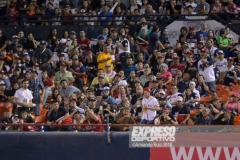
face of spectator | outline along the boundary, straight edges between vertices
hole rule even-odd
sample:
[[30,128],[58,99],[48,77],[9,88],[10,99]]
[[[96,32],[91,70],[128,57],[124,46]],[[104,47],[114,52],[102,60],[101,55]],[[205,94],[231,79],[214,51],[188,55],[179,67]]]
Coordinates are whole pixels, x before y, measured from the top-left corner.
[[29,85],[29,82],[27,81],[25,81],[22,83],[23,89],[27,89]]
[[140,61],[137,65],[138,69],[142,69],[143,67],[143,63],[141,62]]
[[108,12],[108,6],[104,6],[103,8],[103,12],[106,13]]
[[101,77],[98,78],[99,84],[103,85],[105,83],[104,78],[99,78]]
[[143,60],[144,58],[142,53],[139,53],[137,57],[138,57],[138,60]]
[[154,76],[153,75],[149,75],[148,78],[148,79],[150,82],[154,80]]
[[24,32],[22,31],[21,30],[18,34],[19,39],[20,38],[24,37]]
[[122,9],[121,11],[121,7],[118,6],[116,9],[116,10],[117,13],[121,13]]
[[153,11],[152,6],[151,5],[147,5],[146,11],[150,13]]
[[48,76],[47,72],[42,72],[42,76],[44,79],[48,77]]
[[119,73],[121,76],[122,79],[124,76],[124,71],[119,71]]
[[129,115],[130,115],[130,110],[126,109],[124,109],[123,114],[124,116]]
[[203,117],[205,118],[209,116],[210,112],[211,111],[207,108],[205,108],[202,112]]
[[52,35],[56,36],[57,34],[57,30],[55,29],[52,30]]
[[67,15],[69,14],[69,8],[67,7],[65,8],[64,9],[64,14]]
[[62,85],[62,88],[66,89],[68,85],[66,81],[63,81],[61,85]]
[[134,10],[134,15],[140,15],[140,13],[138,9]]
[[234,71],[238,72],[240,70],[240,66],[236,65],[234,67]]
[[160,68],[162,72],[166,72],[167,70],[168,69],[164,66],[160,66],[162,67]]
[[189,74],[184,74],[183,77],[184,81],[189,81],[190,79],[190,78]]
[[170,0],[171,4],[175,5],[176,4],[176,0],[171,0],[171,2]]
[[111,72],[111,67],[109,66],[105,66],[105,68],[107,72]]
[[149,98],[150,96],[150,92],[146,91],[143,91],[143,95],[145,98]]
[[202,25],[202,29],[205,30],[207,29],[207,23],[203,23]]
[[195,34],[195,30],[194,29],[190,29],[192,30],[189,30],[190,35],[194,35]]
[[33,35],[32,34],[28,34],[28,39],[31,40],[33,39]]
[[60,66],[60,71],[64,72],[65,70],[66,72],[66,66]]
[[207,53],[205,52],[200,52],[200,56],[202,57],[206,57],[207,55]]
[[109,38],[108,37],[107,42],[108,45],[112,44],[112,40],[113,39]]
[[173,63],[174,65],[178,65],[179,63],[179,59],[177,58],[173,58]]
[[132,36],[129,40],[130,44],[133,45],[134,43],[134,38]]
[[127,61],[127,65],[130,66],[131,66],[133,62],[131,58],[128,58]]
[[57,9],[54,9],[54,14],[57,15],[59,14],[59,9],[55,8]]
[[[143,94],[143,90],[142,87],[138,87],[136,88],[136,92],[138,95],[142,95]],[[136,84],[136,83],[135,82],[135,84]]]
[[15,90],[19,89],[19,84],[17,83],[16,82],[13,86],[14,91]]
[[22,116],[22,119],[26,120],[27,116],[27,113],[25,112],[23,112],[21,116]]
[[142,29],[141,31],[143,36],[146,36],[147,34],[147,33],[145,29]]
[[86,1],[83,1],[83,5],[86,9],[88,6],[88,1],[84,0]]
[[108,53],[110,52],[109,46],[105,45],[103,48],[103,52]]
[[195,87],[193,83],[190,83],[189,86],[189,87],[192,91]]
[[211,94],[212,98],[213,99],[217,99],[218,97],[218,96],[217,92],[214,92]]
[[137,1],[135,0],[131,0],[131,5],[135,6],[137,3]]
[[68,32],[66,30],[64,33],[64,38],[68,38]]
[[102,93],[102,97],[103,99],[107,99],[109,95],[109,91],[105,91],[103,92]]
[[233,0],[228,0],[228,3],[231,4],[233,3]]
[[133,78],[136,76],[135,72],[133,71],[130,72],[130,77]]
[[207,42],[206,40],[206,45],[208,48],[212,47],[212,42],[213,41],[209,40]]
[[52,106],[53,110],[57,111],[59,107],[59,103],[57,102],[53,103]]
[[177,93],[178,89],[176,86],[172,86],[171,89],[171,93],[173,94]]
[[233,60],[229,60],[231,59],[227,60],[228,64],[228,65],[232,66],[233,64]]
[[187,10],[187,12],[191,14],[193,12],[193,8],[192,7],[188,7]]
[[109,28],[105,28],[104,27],[103,32],[104,35],[108,35],[109,30],[107,29]]
[[57,100],[60,104],[62,102],[62,98],[61,95],[59,95],[57,96]]
[[84,31],[80,31],[80,37],[85,37],[85,32]]
[[120,94],[125,94],[125,88],[122,86],[120,86],[119,89]]

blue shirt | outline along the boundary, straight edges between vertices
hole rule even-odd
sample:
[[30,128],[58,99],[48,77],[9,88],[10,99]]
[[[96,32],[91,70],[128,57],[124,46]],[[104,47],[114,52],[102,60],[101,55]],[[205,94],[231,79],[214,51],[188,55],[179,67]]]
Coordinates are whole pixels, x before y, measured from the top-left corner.
[[33,99],[33,101],[37,101],[40,100],[40,91],[39,93],[40,89],[44,89],[44,85],[40,79],[37,78],[29,82],[29,90],[32,91]]
[[113,20],[112,15],[112,13],[110,12],[106,13],[102,12],[99,14],[98,20],[100,21],[100,25],[103,26],[107,26],[109,21],[112,21]]
[[59,91],[61,96],[64,98],[69,98],[69,97],[71,94],[79,91],[79,89],[73,86],[69,86],[65,89],[61,88]]
[[133,65],[129,67],[128,66],[124,67],[123,71],[124,69],[124,74],[126,78],[126,79],[130,78],[130,72],[132,71],[136,71],[134,72],[138,71],[138,68],[135,66]]
[[209,36],[207,34],[209,33],[206,31],[207,32],[197,31],[196,34],[198,42],[199,41],[203,41],[205,37]]
[[157,41],[159,41],[159,37],[157,33],[155,32],[151,33],[148,37],[148,42],[149,42],[148,46],[152,48],[157,49],[158,47]]
[[[151,32],[151,30],[149,29],[147,29],[147,37]],[[142,34],[141,29],[138,33],[138,36],[142,36]]]

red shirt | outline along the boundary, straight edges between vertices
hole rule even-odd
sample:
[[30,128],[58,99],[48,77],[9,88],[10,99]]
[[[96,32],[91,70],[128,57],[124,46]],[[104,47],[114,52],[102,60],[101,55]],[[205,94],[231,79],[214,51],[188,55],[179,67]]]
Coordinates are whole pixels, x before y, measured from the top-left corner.
[[180,71],[184,72],[184,66],[181,64],[177,64],[179,65],[170,65],[168,71],[171,72],[171,73],[174,78],[177,73],[177,70],[182,70]]
[[53,85],[53,81],[52,78],[47,78],[49,79],[46,79],[42,81],[45,87],[49,87]]
[[[101,126],[84,126],[84,130],[87,131],[102,132],[103,132],[103,127]],[[95,115],[98,117],[98,121],[97,122],[93,120],[90,120],[90,121],[86,119],[83,121],[83,124],[102,124],[102,123],[101,119],[99,115]]]
[[83,39],[85,40],[78,39],[77,44],[78,42],[79,47],[84,51],[86,51],[90,49],[91,48],[90,45],[91,47],[90,40],[87,38]]

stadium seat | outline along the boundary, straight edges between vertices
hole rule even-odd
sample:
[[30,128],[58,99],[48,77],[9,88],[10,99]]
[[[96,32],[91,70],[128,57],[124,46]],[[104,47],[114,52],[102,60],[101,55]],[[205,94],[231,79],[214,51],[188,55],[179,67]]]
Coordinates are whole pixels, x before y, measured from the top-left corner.
[[228,96],[222,96],[224,97],[219,97],[220,100],[224,103],[228,100]]
[[206,103],[212,100],[213,99],[209,96],[205,97],[201,97],[199,101],[197,102],[202,103]]
[[190,110],[190,116],[193,117],[195,116],[198,111],[197,109],[193,110]]
[[240,116],[235,116],[234,119],[234,125],[240,125]]
[[230,91],[226,89],[225,89],[218,91],[218,95],[219,97],[228,96],[230,95]]
[[224,85],[223,85],[216,85],[216,90],[218,91],[226,88],[225,87]]
[[36,123],[45,123],[45,116],[37,116],[34,118],[35,122]]
[[40,116],[46,116],[46,114],[48,110],[44,109],[43,108],[40,112]]

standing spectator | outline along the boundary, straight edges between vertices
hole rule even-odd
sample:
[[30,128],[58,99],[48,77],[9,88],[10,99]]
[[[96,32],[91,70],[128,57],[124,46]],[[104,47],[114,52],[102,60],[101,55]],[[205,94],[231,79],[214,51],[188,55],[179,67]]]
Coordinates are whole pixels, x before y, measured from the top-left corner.
[[49,78],[47,71],[43,71],[42,74],[42,81],[44,85],[45,89],[45,93],[43,97],[43,100],[42,104],[45,105],[45,103],[49,95],[52,95],[52,89],[54,89],[55,85],[53,80],[50,76]]
[[198,70],[200,75],[204,75],[203,76],[205,80],[205,83],[209,88],[212,92],[216,91],[215,79],[215,75],[213,67],[213,59],[210,57],[208,57],[207,51],[204,47],[202,50],[201,48],[201,59],[195,62],[195,65]]
[[28,88],[29,85],[29,81],[25,79],[25,80],[22,81],[22,88],[19,89],[15,92],[14,97],[14,103],[17,104],[18,115],[20,116],[20,113],[23,111],[28,110],[28,107],[32,107],[36,106],[36,105],[32,103],[33,96],[31,91]]
[[148,47],[148,53],[151,54],[152,54],[155,49],[160,49],[158,50],[164,49],[164,47],[161,42],[160,43],[159,37],[157,33],[159,32],[159,28],[155,25],[154,25],[151,33],[148,38],[148,44],[149,42]]
[[142,101],[143,111],[143,113],[142,118],[140,123],[143,124],[153,124],[153,120],[156,115],[156,111],[160,109],[159,106],[159,104],[156,98],[155,98],[150,95],[150,90],[151,92],[150,88],[144,88],[144,97]]
[[[33,100],[32,98],[33,103],[37,104],[36,105],[35,110],[35,115],[38,116],[40,115],[40,103],[43,102],[43,98],[45,94],[45,88],[42,82],[43,81],[38,78],[38,74],[37,71],[32,71],[31,74],[31,78],[29,84],[29,90],[32,91],[33,95]],[[42,97],[40,94],[40,90],[42,90]]]
[[160,77],[164,79],[164,85],[166,85],[170,83],[171,81],[172,83],[172,75],[168,70],[168,65],[164,63],[160,65]]
[[123,14],[122,13],[121,7],[119,6],[117,7],[116,8],[113,14],[114,15],[113,19],[116,21],[112,23],[115,25],[124,25],[124,18],[125,18]]
[[86,39],[86,35],[85,31],[80,31],[80,37],[77,42],[80,48],[83,52],[85,52],[91,49],[91,46],[90,41],[87,37]]
[[200,116],[197,120],[197,124],[204,125],[212,125],[213,123],[213,117],[214,119],[213,115],[210,114],[210,110],[207,108],[206,108],[202,110],[202,116]]
[[118,53],[119,55],[123,53],[123,52],[127,52],[130,53],[130,46],[129,42],[126,37],[126,34],[124,33],[119,33],[119,42],[115,42],[117,43],[115,44],[118,49]]
[[168,29],[167,28],[163,28],[161,31],[159,39],[162,44],[167,43],[165,42],[169,42],[168,37]]
[[182,70],[180,71],[184,72],[184,67],[181,63],[180,65],[179,58],[178,56],[173,56],[173,61],[169,67],[169,69],[168,69],[171,73],[174,79],[175,75],[176,77],[177,71],[178,70]]
[[106,64],[110,64],[111,66],[111,68],[113,68],[112,59],[112,57],[110,53],[109,52],[109,48],[106,43],[103,47],[103,52],[100,53],[97,58],[98,68],[99,69],[103,69],[104,71],[105,72],[106,72],[105,67]]
[[100,21],[100,25],[102,26],[111,25],[112,22],[111,22],[113,19],[112,14],[113,13],[109,12],[109,8],[106,4],[103,8],[103,12],[100,13],[98,19]]
[[42,40],[40,43],[40,48],[35,51],[32,59],[34,63],[38,63],[40,66],[41,70],[48,70],[49,72],[50,68],[50,63],[52,62],[53,58],[52,51],[46,48],[46,41]]
[[74,25],[74,22],[75,18],[73,14],[71,13],[70,12],[70,8],[67,4],[64,8],[63,14],[62,17],[62,25]]
[[35,38],[34,38],[32,33],[29,33],[27,39],[24,44],[23,47],[25,49],[28,51],[33,52],[37,47],[36,41]]
[[115,4],[117,1],[117,4],[118,2],[117,7],[120,6],[122,11],[122,14],[126,14],[127,10],[127,9],[124,3],[121,3],[121,0],[115,0]]

